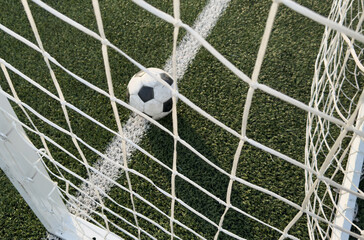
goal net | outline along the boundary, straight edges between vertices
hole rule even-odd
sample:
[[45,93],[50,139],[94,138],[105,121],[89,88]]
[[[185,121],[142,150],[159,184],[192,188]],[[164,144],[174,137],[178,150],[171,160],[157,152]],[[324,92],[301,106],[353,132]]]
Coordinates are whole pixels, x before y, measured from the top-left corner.
[[[312,84],[310,106],[347,123],[352,122],[352,124],[362,131],[363,111],[362,106],[357,105],[362,94],[363,66],[363,44],[350,38],[346,34],[334,31],[330,27],[326,27],[320,49],[315,66],[315,72]],[[309,112],[307,123],[306,150],[305,163],[317,171],[321,170],[329,178],[356,192],[363,193],[359,188],[359,184],[362,174],[363,158],[362,154],[363,146],[359,136],[346,131],[344,126],[339,126]],[[360,228],[353,222],[358,210],[356,203],[357,196],[344,191],[336,187],[325,184],[316,180],[316,176],[306,171],[306,193],[313,192],[308,204],[308,209],[316,213],[329,221],[349,229],[361,232]],[[357,1],[336,1],[333,5],[329,15],[329,19],[363,34],[363,2]],[[311,239],[348,239],[349,235],[338,230],[317,221],[309,216],[308,227]]]
[[[363,225],[357,211],[364,211],[364,193],[361,184],[363,161],[363,125],[364,37],[363,33],[364,5],[362,0],[334,0],[331,7],[314,1],[302,1],[302,5],[290,0],[263,1],[259,2],[220,0],[182,2],[175,0],[170,2],[141,0],[100,2],[95,0],[77,5],[36,0],[23,0],[18,4],[8,3],[8,16],[0,16],[0,119],[0,167],[50,234],[63,239],[333,239],[364,238]],[[172,115],[158,122],[129,105],[126,95],[128,81],[139,70],[154,77],[147,67],[160,67],[173,76],[175,83],[173,88],[164,83],[173,93]]]

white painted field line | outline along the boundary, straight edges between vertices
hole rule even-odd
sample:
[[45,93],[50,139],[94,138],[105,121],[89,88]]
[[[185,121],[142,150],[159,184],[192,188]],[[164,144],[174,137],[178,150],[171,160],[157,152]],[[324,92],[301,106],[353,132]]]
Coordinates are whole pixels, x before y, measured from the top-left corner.
[[[207,37],[228,5],[231,0],[210,0],[203,10],[196,19],[193,27],[203,38]],[[181,80],[188,67],[195,57],[202,45],[193,37],[188,33],[181,41],[176,50],[177,58],[177,80]],[[148,129],[150,125],[148,121],[136,114],[132,114],[123,127],[124,136],[136,144],[139,144]],[[114,164],[101,158],[95,163],[94,167],[99,171],[115,180],[121,176],[122,172],[121,170],[116,168]],[[120,138],[114,137],[113,139],[106,149],[105,155],[109,158],[122,165],[123,165],[123,161],[121,144],[122,142]],[[94,184],[106,192],[110,190],[112,186],[110,182],[102,177],[94,174],[93,176]],[[78,196],[78,200],[88,206],[90,207],[84,210],[89,213],[96,208],[96,205],[83,195]],[[136,149],[129,144],[126,145],[127,159],[129,162],[133,153]],[[82,184],[80,188],[92,198],[94,198],[94,193],[86,184]],[[164,70],[172,74],[172,61],[170,56],[165,65]]]

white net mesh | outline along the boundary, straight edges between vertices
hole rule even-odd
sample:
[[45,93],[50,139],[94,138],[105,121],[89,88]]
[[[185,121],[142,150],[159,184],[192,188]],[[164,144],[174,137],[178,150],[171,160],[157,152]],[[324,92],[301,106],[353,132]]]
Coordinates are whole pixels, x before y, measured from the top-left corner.
[[[356,117],[355,111],[359,97],[362,92],[363,66],[363,44],[329,28],[326,28],[315,67],[315,73],[313,81],[310,106],[347,122],[359,119],[356,124],[359,128],[362,115]],[[338,136],[345,131],[344,127],[335,125],[328,121],[309,113],[308,120],[306,163],[318,172],[321,168],[325,175],[344,185],[362,193],[358,188],[362,162],[360,153],[363,149],[354,149],[353,144],[354,139],[352,133]],[[331,222],[339,223],[338,217],[347,222],[357,231],[362,231],[353,221],[355,214],[355,207],[356,197],[350,200],[352,204],[347,204],[348,198],[342,201],[338,199],[347,194],[333,187],[320,182],[316,183],[316,177],[307,171],[306,176],[306,193],[312,186],[314,190],[308,206],[311,211]],[[360,33],[363,33],[363,1],[338,1],[333,4],[329,18]],[[321,223],[310,217],[308,222],[311,239],[331,239],[333,227]],[[342,238],[339,232],[334,230],[333,237]],[[349,163],[348,156],[352,156],[351,163]],[[355,161],[359,161],[355,170]]]
[[[361,26],[364,14],[362,1],[335,1],[328,19],[289,0],[272,1],[256,59],[251,78],[214,48],[206,39],[230,1],[210,0],[202,11],[192,27],[182,21],[180,15],[180,2],[175,0],[169,14],[141,0],[132,1],[137,5],[171,25],[173,33],[173,51],[164,68],[178,81],[182,79],[186,70],[201,47],[225,66],[224,70],[238,79],[237,85],[242,84],[246,92],[242,101],[243,112],[237,113],[237,127],[233,127],[203,109],[199,99],[188,98],[177,89],[170,89],[174,92],[172,118],[170,126],[152,119],[129,105],[115,89],[121,89],[123,84],[116,84],[110,60],[115,52],[135,68],[148,72],[143,65],[109,40],[103,22],[103,15],[97,0],[92,1],[92,16],[96,18],[95,25],[86,27],[39,0],[31,1],[38,10],[32,11],[26,0],[21,0],[32,32],[26,37],[34,39],[35,44],[1,23],[0,30],[40,54],[49,79],[41,84],[14,67],[4,56],[0,56],[0,61],[4,78],[0,92],[14,104],[22,125],[33,141],[52,180],[58,182],[58,189],[70,212],[106,230],[128,239],[212,239],[238,239],[257,238],[259,231],[268,238],[313,239],[330,239],[334,228],[361,239],[359,226],[355,224],[353,232],[336,221],[334,216],[339,215],[337,192],[348,192],[359,199],[364,199],[364,193],[359,189],[343,184],[348,154],[353,141],[351,136],[364,137],[359,125],[355,127],[357,115],[362,102],[361,93],[363,46],[364,38]],[[292,11],[326,26],[320,52],[316,64],[310,104],[305,104],[303,100],[294,98],[258,81],[271,34],[274,29],[276,17],[281,8],[283,12]],[[262,142],[249,136],[249,124],[255,99],[261,94],[265,94],[277,102],[281,100],[295,111],[302,111],[308,118],[305,162],[285,153],[285,149],[271,147],[270,141]],[[104,69],[106,84],[91,81],[76,74],[77,69],[63,65],[43,43],[36,17],[43,17],[38,11],[61,20],[63,24],[69,25],[71,30],[87,34],[91,45],[95,41],[99,51],[98,62]],[[192,145],[197,142],[216,143],[207,136],[198,139],[199,133],[192,133],[193,122],[187,127],[186,120],[177,113],[177,96],[182,107],[198,113],[194,117],[201,118],[217,132],[218,151],[229,152],[227,145],[231,144],[233,151],[220,163],[203,145]],[[247,155],[252,155],[252,159],[266,159],[260,164],[272,169],[273,177],[268,179],[256,172],[257,180],[244,170]],[[37,111],[37,104],[24,102],[17,91],[26,91],[22,85],[29,86],[48,101],[50,106],[44,111]],[[303,181],[303,171],[307,182],[297,187],[302,191],[280,192],[279,188],[290,188],[280,185],[280,179],[293,178],[291,183]],[[75,87],[79,84],[85,92],[71,94],[72,88],[64,88],[67,81],[74,81]],[[109,144],[105,152],[103,147],[95,147],[101,142],[99,135],[107,135],[104,145]],[[104,112],[107,116],[104,120],[93,116],[94,111]],[[77,127],[81,118],[88,123],[84,130]],[[184,165],[182,156],[197,164],[189,166]],[[151,142],[143,145],[141,140],[146,134],[151,138]],[[274,173],[274,169],[284,168],[283,176]],[[179,30],[188,32],[179,42]],[[61,111],[53,112],[52,107],[61,105]],[[151,175],[147,168],[155,168],[156,175]],[[67,148],[59,142],[73,142]],[[154,134],[161,134],[164,138],[153,139]],[[267,213],[265,208],[272,205],[272,211]],[[133,157],[139,160],[140,164],[132,162]],[[308,220],[308,228],[301,229]],[[283,135],[287,129],[280,129]],[[87,94],[94,97],[85,99]],[[153,153],[154,148],[162,149]],[[170,149],[162,151],[166,145]]]

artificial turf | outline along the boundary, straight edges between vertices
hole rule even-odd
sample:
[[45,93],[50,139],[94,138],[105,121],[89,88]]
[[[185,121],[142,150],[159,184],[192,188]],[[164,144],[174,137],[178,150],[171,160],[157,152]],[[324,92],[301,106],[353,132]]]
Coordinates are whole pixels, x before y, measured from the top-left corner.
[[[308,104],[315,61],[321,41],[324,27],[281,5],[277,15],[260,76],[259,81],[300,101]],[[106,35],[110,41],[145,66],[162,68],[172,51],[173,26],[148,13],[129,1],[99,1]],[[227,69],[205,49],[201,49],[179,84],[179,91],[193,102],[226,125],[239,132],[248,86]],[[251,77],[271,1],[243,1],[233,0],[207,39],[217,50],[247,75]],[[97,86],[107,91],[107,86],[100,45],[98,41],[63,22],[32,3],[29,3],[45,48],[50,54],[68,69]],[[307,113],[260,91],[255,92],[248,122],[247,136],[304,163],[304,150]],[[302,202],[304,195],[304,171],[250,145],[246,144],[240,157],[237,176],[274,192],[298,204]],[[230,172],[233,159],[239,140],[210,122],[179,100],[178,105],[178,127],[180,137],[225,171]],[[0,231],[2,239],[39,239],[44,236],[45,230],[1,172],[0,181],[4,183],[0,191]],[[232,204],[252,215],[282,230],[296,214],[296,210],[269,196],[240,184],[233,183]],[[66,99],[68,101],[110,128],[117,130],[109,99],[97,94],[74,79],[52,64]],[[41,55],[3,32],[0,32],[0,57],[54,93],[55,89]],[[178,171],[224,201],[229,179],[206,163],[185,147],[179,144],[177,148],[178,160]],[[20,98],[49,119],[67,129],[61,108],[57,101],[51,100],[14,74],[10,73]],[[217,224],[225,208],[181,178],[176,177],[176,193],[179,198]],[[230,209],[225,218],[223,227],[233,233],[248,239],[278,239],[280,234]],[[99,151],[104,151],[113,135],[69,109],[73,130],[77,135]],[[35,43],[35,39],[20,2],[0,0],[0,18],[0,23]],[[141,143],[142,147],[171,168],[173,153],[173,138],[152,125]],[[43,1],[96,33],[97,26],[90,1]],[[129,167],[152,179],[154,183],[166,191],[171,192],[171,173],[141,153],[135,152]],[[140,70],[124,58],[110,49],[109,54],[115,93],[118,98],[126,100],[126,86],[130,77]],[[131,174],[132,189],[169,215],[171,200],[156,190],[154,186],[137,176]],[[217,229],[177,203],[175,213],[177,219],[206,238],[212,239]],[[181,15],[184,22],[191,25],[208,1],[191,0],[181,2]],[[69,137],[59,133],[39,120],[35,120],[38,128],[77,156],[77,152]],[[169,220],[138,199],[134,199],[137,210],[169,230]],[[86,176],[86,169],[69,157],[50,146],[54,158],[82,176]],[[297,2],[326,16],[332,4],[328,1],[301,0]],[[301,239],[308,239],[306,218],[302,217],[289,233]],[[109,194],[120,204],[131,207],[129,194],[114,187]],[[167,234],[140,218],[139,224],[158,239],[169,239]],[[172,1],[153,0],[148,2],[166,12],[173,14]],[[114,203],[105,200],[106,205],[133,223],[133,216],[117,207]],[[175,233],[183,239],[195,239],[191,233],[175,224]],[[82,145],[84,152],[90,163],[94,163],[98,158],[96,154]],[[119,106],[120,117],[124,123],[129,116],[130,111]],[[170,115],[159,122],[168,128],[172,129],[172,120]],[[9,91],[4,75],[0,73],[0,83],[2,88]],[[136,230],[119,221],[120,226],[136,235]],[[29,134],[36,146],[41,146],[40,141],[34,134]],[[128,186],[124,174],[118,181],[121,185]],[[228,235],[221,233],[218,239],[232,239]],[[78,183],[76,179],[64,173],[66,177]],[[129,239],[120,231],[113,229],[124,238]],[[20,119],[26,120],[18,110]],[[118,221],[108,214],[110,220]],[[179,38],[186,33],[182,30]]]

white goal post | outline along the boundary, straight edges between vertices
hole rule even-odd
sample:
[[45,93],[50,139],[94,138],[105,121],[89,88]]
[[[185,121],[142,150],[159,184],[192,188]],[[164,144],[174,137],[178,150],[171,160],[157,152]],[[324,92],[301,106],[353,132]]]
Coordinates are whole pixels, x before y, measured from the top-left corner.
[[48,173],[41,160],[43,155],[42,149],[38,149],[31,143],[26,134],[21,123],[12,108],[8,100],[4,95],[0,95],[0,167],[8,177],[13,184],[48,231],[53,234],[64,239],[82,239],[85,237],[97,239],[120,239],[120,238],[70,213],[63,202],[59,191],[56,182],[52,181]]
[[[92,2],[98,33],[91,30],[39,0],[30,0],[41,9],[100,42],[108,89],[103,90],[65,67],[43,45],[41,36],[27,0],[21,0],[36,43],[31,42],[0,22],[0,30],[32,49],[42,56],[54,89],[50,90],[38,83],[16,68],[4,56],[0,56],[1,73],[0,100],[0,167],[50,234],[66,240],[81,239],[123,239],[113,229],[132,239],[158,239],[140,223],[146,222],[172,239],[182,239],[175,228],[180,227],[198,239],[206,239],[203,234],[184,222],[182,217],[176,213],[177,203],[210,225],[216,240],[223,234],[235,239],[246,239],[246,236],[237,235],[225,225],[229,210],[233,210],[239,214],[279,234],[280,239],[300,239],[290,232],[300,220],[307,219],[307,231],[310,239],[347,239],[351,236],[358,239],[364,239],[364,231],[354,222],[357,199],[364,200],[364,193],[359,187],[363,167],[364,149],[364,29],[362,25],[364,18],[364,0],[334,0],[329,16],[325,17],[290,0],[273,0],[270,9],[253,72],[250,78],[213,47],[206,39],[211,29],[203,33],[203,25],[189,26],[180,20],[180,0],[173,0],[173,17],[142,0],[131,1],[152,14],[173,25],[173,53],[165,68],[175,79],[175,89],[164,83],[173,92],[172,129],[169,129],[115,96],[108,52],[115,51],[146,73],[152,75],[146,68],[108,40],[104,30],[103,21],[98,0]],[[281,8],[286,8],[325,26],[325,30],[316,62],[309,104],[303,103],[258,81],[276,16]],[[241,131],[236,131],[214,117],[178,91],[177,84],[181,77],[183,52],[178,49],[179,31],[182,27],[199,47],[191,48],[196,53],[201,45],[249,87],[241,120]],[[305,162],[294,159],[251,138],[246,133],[250,111],[256,90],[289,104],[307,113]],[[251,145],[300,169],[306,176],[303,202],[293,202],[288,196],[283,196],[240,177],[237,173],[240,156],[244,154],[244,145]],[[236,138],[237,146],[230,172],[225,171],[180,137],[177,110],[177,98],[192,110],[197,112],[213,124]],[[232,192],[236,183],[264,194],[296,210],[296,214],[282,230],[267,221],[234,206]],[[59,69],[99,95],[109,99],[115,121],[116,130],[107,126],[72,104],[66,98],[54,68]],[[179,172],[177,157],[177,145],[187,148],[203,161],[228,178],[225,200],[220,198]],[[102,153],[74,133],[71,118],[71,111],[112,135],[120,147],[117,153],[120,161],[113,161],[108,152]],[[13,75],[21,79],[60,105],[65,127],[38,112],[19,97]],[[212,220],[180,199],[176,191],[177,178],[182,179],[225,208],[217,220]],[[148,129],[150,125],[154,125],[173,138],[173,154],[170,167],[155,157],[140,145],[140,138]],[[130,158],[134,151],[140,152],[170,172],[170,190],[161,189],[153,180],[129,166]],[[157,192],[170,200],[167,213],[138,193],[130,175],[136,176],[153,186]],[[68,137],[78,155],[74,155],[45,132],[39,130],[34,118]],[[136,207],[136,201],[142,202],[169,221],[169,226],[158,223]],[[84,168],[84,176],[52,156],[55,148]],[[126,206],[116,201],[108,193],[112,187],[121,189],[131,201]],[[91,152],[111,166],[114,170],[102,171],[97,164],[91,164],[84,149]],[[210,0],[218,16],[226,9],[229,1]],[[133,112],[131,118],[123,125],[118,108],[125,108]],[[131,215],[128,219],[107,206],[106,201]],[[28,134],[39,136],[39,145],[32,143]],[[132,135],[127,130],[129,126],[137,127],[140,131]],[[126,186],[117,182],[122,173],[125,178]],[[108,182],[110,187],[101,188]],[[20,120],[19,114],[27,120]]]

